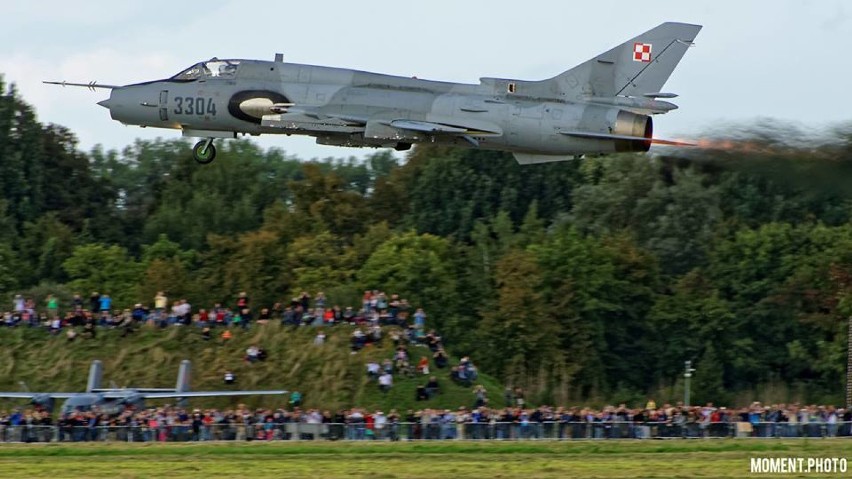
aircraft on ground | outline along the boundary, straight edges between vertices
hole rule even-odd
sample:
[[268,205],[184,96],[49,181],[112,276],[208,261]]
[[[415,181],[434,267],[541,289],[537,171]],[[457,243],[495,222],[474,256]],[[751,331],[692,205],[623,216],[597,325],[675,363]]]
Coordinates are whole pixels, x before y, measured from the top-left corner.
[[125,124],[182,130],[183,136],[205,138],[193,147],[193,156],[200,163],[210,163],[216,156],[213,139],[264,134],[310,135],[320,144],[356,147],[389,147],[405,151],[418,142],[512,152],[519,163],[526,164],[568,160],[586,154],[648,151],[652,143],[679,145],[683,143],[653,138],[652,116],[678,108],[666,100],[678,96],[661,90],[702,26],[671,22],[662,24],[552,78],[538,81],[481,77],[479,84],[464,84],[408,78],[347,69],[287,63],[279,53],[273,61],[216,59],[198,63],[169,78],[123,86],[58,82],[44,83],[110,89],[110,98],[97,103],[110,111],[111,118]]
[[53,410],[55,399],[66,399],[60,411],[63,415],[76,411],[87,411],[96,406],[101,412],[109,414],[119,413],[129,406],[138,409],[144,408],[144,399],[162,399],[175,398],[182,400],[197,397],[211,397],[257,395],[281,395],[289,393],[284,390],[264,390],[190,391],[191,362],[187,359],[181,362],[175,389],[143,388],[102,388],[101,384],[103,369],[101,361],[95,359],[90,366],[86,392],[0,392],[0,398],[11,398],[28,399],[33,404],[48,410]]

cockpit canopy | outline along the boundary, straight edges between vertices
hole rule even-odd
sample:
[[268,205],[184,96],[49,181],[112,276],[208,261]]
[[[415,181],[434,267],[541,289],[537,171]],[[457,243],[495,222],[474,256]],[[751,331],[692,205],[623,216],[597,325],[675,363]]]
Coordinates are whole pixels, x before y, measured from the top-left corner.
[[182,80],[186,81],[193,80],[215,78],[234,78],[236,74],[240,61],[238,60],[221,60],[214,58],[205,62],[200,62],[184,70],[171,78],[174,80]]

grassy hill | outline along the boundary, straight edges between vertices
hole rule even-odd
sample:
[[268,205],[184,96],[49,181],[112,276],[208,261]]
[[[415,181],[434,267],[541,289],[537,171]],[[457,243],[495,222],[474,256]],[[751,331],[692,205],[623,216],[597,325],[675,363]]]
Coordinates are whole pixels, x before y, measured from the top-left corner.
[[[214,340],[204,341],[198,327],[171,327],[165,330],[143,327],[122,339],[121,331],[99,329],[97,339],[87,339],[80,336],[70,344],[63,335],[51,336],[42,329],[17,328],[0,330],[0,391],[20,391],[23,380],[32,391],[84,391],[90,362],[96,358],[104,362],[103,386],[108,387],[111,382],[120,387],[174,387],[180,360],[189,359],[193,362],[191,384],[192,390],[250,389],[276,389],[297,390],[303,393],[303,406],[334,410],[338,408],[354,406],[402,410],[428,407],[445,408],[470,407],[474,401],[473,389],[454,384],[449,378],[449,369],[431,369],[440,381],[443,393],[428,401],[415,401],[416,386],[426,382],[426,377],[405,378],[395,374],[393,388],[387,395],[380,392],[376,383],[367,379],[365,363],[370,359],[393,358],[393,346],[387,336],[380,348],[369,346],[357,354],[351,354],[348,340],[354,327],[348,325],[324,328],[328,336],[324,345],[313,345],[317,329],[311,327],[291,328],[269,323],[246,331],[236,329],[231,341],[223,342],[218,335],[222,330],[214,330]],[[191,402],[194,407],[228,407],[240,403],[260,407],[283,406],[285,398],[269,396],[248,397],[196,399]],[[249,364],[243,360],[246,348],[255,343],[268,351],[268,360]],[[492,402],[502,397],[502,386],[492,378],[480,374],[479,384],[483,384],[489,392]],[[234,386],[223,385],[223,374],[227,369],[236,374],[238,383]],[[410,346],[409,352],[414,361],[429,352],[426,347]],[[22,405],[21,401],[0,400],[0,408]]]

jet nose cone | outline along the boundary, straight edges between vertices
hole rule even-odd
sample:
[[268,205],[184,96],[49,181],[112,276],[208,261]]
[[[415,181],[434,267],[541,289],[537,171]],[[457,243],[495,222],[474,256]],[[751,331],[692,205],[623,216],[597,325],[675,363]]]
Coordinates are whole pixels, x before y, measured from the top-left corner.
[[99,105],[105,108],[109,109],[110,107],[110,101],[108,98],[97,103]]

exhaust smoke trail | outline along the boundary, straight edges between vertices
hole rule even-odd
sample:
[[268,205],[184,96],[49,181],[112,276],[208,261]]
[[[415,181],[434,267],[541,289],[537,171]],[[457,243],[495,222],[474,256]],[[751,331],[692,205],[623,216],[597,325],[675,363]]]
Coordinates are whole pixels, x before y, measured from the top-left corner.
[[678,141],[694,143],[695,147],[677,148],[661,146],[655,149],[661,157],[668,161],[679,162],[684,161],[712,168],[720,168],[752,175],[760,175],[798,189],[817,189],[821,192],[852,198],[852,123],[835,127],[826,131],[808,131],[794,125],[765,120],[748,127],[729,126],[695,138],[683,138]]

